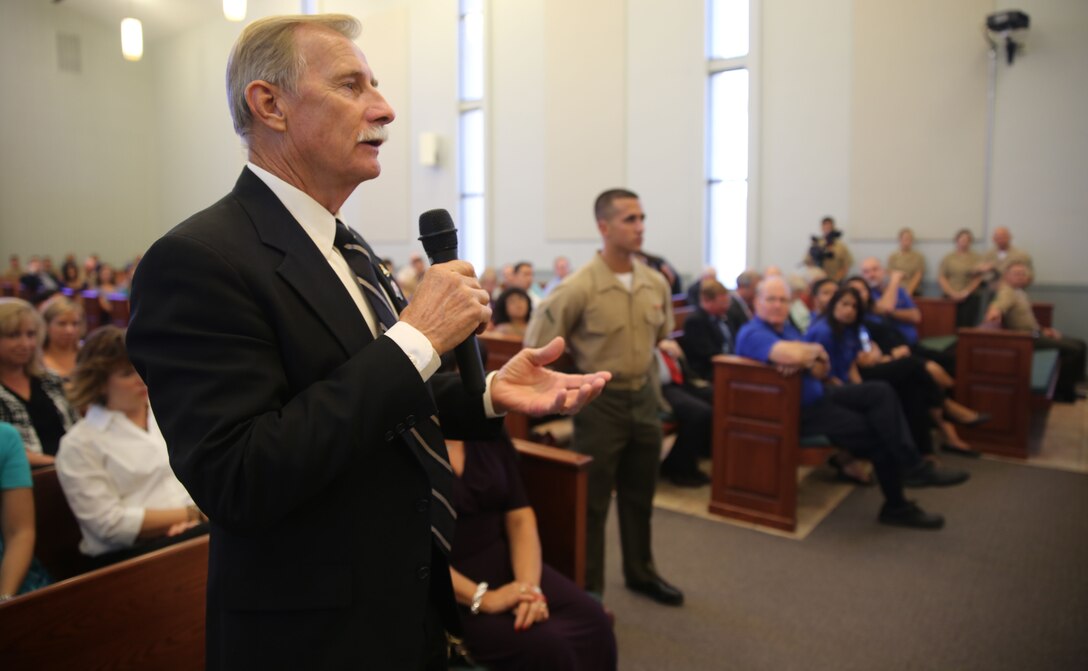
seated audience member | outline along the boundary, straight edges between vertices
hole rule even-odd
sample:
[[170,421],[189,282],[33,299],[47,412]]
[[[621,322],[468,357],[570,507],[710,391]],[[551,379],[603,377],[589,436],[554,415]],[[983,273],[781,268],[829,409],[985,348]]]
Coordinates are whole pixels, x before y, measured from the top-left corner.
[[[793,273],[785,278],[794,298],[790,308],[789,319],[798,331],[804,333],[808,328],[811,322],[811,296],[809,292],[811,281],[806,279],[802,274]],[[811,268],[816,272],[823,274],[822,270]]]
[[914,235],[911,228],[902,228],[898,234],[899,248],[889,256],[887,266],[889,271],[900,271],[903,275],[903,286],[910,296],[920,295],[920,285],[924,275],[926,265],[925,256],[913,249]]
[[1074,402],[1077,397],[1076,385],[1084,378],[1086,345],[1083,340],[1066,337],[1055,328],[1041,328],[1036,319],[1025,289],[1032,279],[1030,268],[1020,261],[1013,261],[1007,267],[1003,281],[993,301],[988,308],[985,318],[987,324],[1035,334],[1034,349],[1057,349],[1059,353],[1059,373],[1055,391],[1055,401]]
[[31,472],[18,430],[9,424],[0,423],[0,601],[7,601],[15,596],[49,584],[51,580],[47,572],[33,556],[35,540],[35,522]]
[[533,307],[535,307],[539,304],[540,298],[537,292],[534,282],[534,272],[533,265],[527,261],[520,261],[513,266],[512,282],[511,287],[522,289],[529,297]]
[[166,444],[149,406],[147,388],[129,361],[125,348],[123,330],[107,325],[91,333],[79,355],[69,388],[73,405],[86,409],[86,414],[62,439],[56,462],[57,476],[82,532],[80,551],[97,559],[101,566],[161,547],[207,530],[201,523],[206,521],[170,467]]
[[686,293],[688,306],[697,306],[700,301],[700,291],[703,282],[707,280],[713,280],[717,281],[717,270],[712,266],[706,266],[703,270],[699,277],[689,286]]
[[40,309],[45,325],[42,360],[46,370],[65,380],[69,378],[76,365],[76,359],[86,325],[84,318],[82,305],[62,295],[57,295],[43,303]]
[[977,325],[980,319],[981,299],[981,292],[980,288],[984,278],[984,267],[980,257],[972,250],[973,236],[969,229],[961,229],[955,236],[955,249],[944,257],[940,263],[937,279],[944,296],[957,302],[956,319],[956,327],[969,327]]
[[24,273],[21,265],[21,261],[18,254],[11,254],[9,258],[9,265],[2,277],[3,280],[17,284]]
[[110,295],[118,292],[117,273],[110,264],[104,263],[99,266],[97,287],[99,304],[103,312],[108,315],[111,310]]
[[499,285],[500,291],[516,286],[516,283],[514,275],[514,264],[504,264],[501,269],[501,281]]
[[742,326],[752,318],[756,287],[761,278],[759,272],[754,270],[746,270],[737,277],[737,288],[732,294],[729,308],[726,317],[731,333],[737,334]]
[[450,558],[452,582],[463,625],[465,644],[475,661],[495,670],[516,669],[610,671],[617,667],[617,649],[611,625],[602,605],[564,576],[542,562],[535,512],[530,506],[520,478],[516,452],[505,437],[499,442],[447,442],[449,457],[454,473],[453,506],[457,513],[455,539]]
[[480,275],[478,280],[482,289],[487,292],[492,302],[497,298],[500,292],[498,285],[498,275],[494,268],[489,266],[484,268]]
[[831,379],[840,384],[851,384],[866,380],[882,380],[888,382],[896,391],[911,429],[911,433],[919,452],[925,457],[934,454],[931,435],[931,428],[940,428],[945,436],[945,448],[964,455],[978,456],[943,417],[945,405],[953,405],[974,416],[975,423],[987,418],[947,399],[945,391],[927,372],[927,361],[913,354],[906,347],[895,347],[886,351],[880,346],[881,338],[872,336],[864,320],[865,302],[857,289],[847,286],[837,292],[830,302],[825,318],[815,322],[806,335],[806,341],[819,343],[828,352],[831,364]]
[[541,291],[541,297],[547,297],[553,289],[569,275],[571,270],[571,265],[569,259],[564,256],[556,256],[553,262],[553,275]]
[[823,316],[831,299],[839,288],[839,284],[835,281],[827,278],[815,281],[812,285],[810,292],[812,300],[810,326],[819,318]]
[[95,289],[98,285],[98,273],[100,262],[98,255],[93,253],[84,260],[83,265],[84,289]]
[[634,255],[635,258],[641,261],[651,268],[661,273],[670,285],[670,292],[674,295],[682,292],[683,290],[679,273],[667,260],[662,257],[643,252]]
[[419,282],[416,271],[412,265],[404,265],[395,274],[395,280],[406,300],[410,300]]
[[61,274],[61,282],[63,289],[67,289],[73,293],[83,290],[84,281],[79,270],[79,266],[74,263],[66,263],[62,265]]
[[29,301],[37,305],[60,290],[60,282],[44,270],[41,259],[34,255],[28,263],[26,271],[19,279],[21,291],[27,296]]
[[518,287],[514,287],[504,290],[495,301],[492,317],[495,333],[524,337],[528,322],[532,312],[531,296],[524,290]]
[[802,435],[824,434],[837,446],[846,450],[856,457],[870,460],[885,500],[878,518],[880,522],[891,525],[933,529],[943,526],[943,516],[927,513],[904,496],[903,486],[945,486],[958,484],[968,480],[968,473],[940,468],[919,455],[894,390],[885,381],[865,382],[860,384],[825,387],[823,383],[830,371],[829,355],[820,344],[802,342],[800,335],[787,320],[790,297],[788,286],[782,278],[769,278],[757,285],[756,315],[737,335],[736,354],[777,366],[787,374],[802,374],[802,389],[800,429]]
[[873,313],[887,317],[913,346],[918,340],[917,326],[921,321],[921,313],[902,285],[903,275],[899,272],[886,273],[880,260],[874,257],[868,257],[861,263],[861,274],[869,286],[871,301],[870,307]]
[[414,273],[417,283],[421,281],[427,269],[427,265],[422,255],[417,252],[412,252],[409,257],[409,265]]
[[695,311],[686,318],[683,325],[682,347],[692,372],[701,379],[708,382],[713,381],[713,355],[732,353],[733,334],[725,320],[731,301],[728,290],[716,280],[703,280],[698,305]]
[[42,364],[41,344],[44,337],[45,327],[41,316],[35,308],[25,301],[15,298],[0,298],[0,421],[12,424],[19,430],[31,467],[52,464],[62,436],[78,419],[78,415],[68,402],[60,378],[45,370]]
[[662,395],[677,424],[676,438],[671,449],[662,462],[659,469],[662,477],[681,487],[699,487],[710,483],[710,478],[698,468],[698,458],[710,456],[711,448],[713,405],[713,390],[709,383],[692,374],[679,345],[674,340],[666,339],[658,343],[657,355],[659,363]]

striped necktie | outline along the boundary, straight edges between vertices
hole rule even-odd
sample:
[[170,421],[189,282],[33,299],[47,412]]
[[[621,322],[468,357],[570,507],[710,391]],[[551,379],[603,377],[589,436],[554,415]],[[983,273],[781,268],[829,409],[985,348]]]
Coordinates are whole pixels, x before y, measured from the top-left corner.
[[[451,503],[453,484],[453,473],[443,441],[436,445],[429,444],[409,418],[409,426],[398,424],[396,433],[390,432],[385,435],[389,441],[398,435],[402,436],[425,471],[431,486],[430,520],[432,533],[438,545],[448,556],[455,526],[456,514]],[[406,305],[394,281],[385,272],[380,278],[375,266],[373,251],[363,239],[337,219],[334,244],[347,262],[368,303],[378,318],[380,335],[396,324],[399,309]],[[432,417],[427,420],[437,425],[437,419]],[[440,435],[440,430],[436,430],[429,435]]]

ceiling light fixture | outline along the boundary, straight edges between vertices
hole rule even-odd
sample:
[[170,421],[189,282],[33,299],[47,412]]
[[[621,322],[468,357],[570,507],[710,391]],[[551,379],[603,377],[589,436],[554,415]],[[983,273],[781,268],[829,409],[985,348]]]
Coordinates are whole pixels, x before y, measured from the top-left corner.
[[142,24],[139,19],[131,18],[126,18],[121,21],[121,44],[123,57],[129,61],[138,61],[142,58],[143,52],[143,47]]
[[239,22],[245,19],[247,8],[247,4],[246,0],[223,0],[222,6],[224,15],[227,20],[235,22]]

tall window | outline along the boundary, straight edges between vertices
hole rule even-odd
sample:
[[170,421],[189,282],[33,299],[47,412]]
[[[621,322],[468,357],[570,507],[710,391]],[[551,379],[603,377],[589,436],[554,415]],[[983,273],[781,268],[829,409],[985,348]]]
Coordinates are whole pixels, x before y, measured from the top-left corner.
[[747,258],[749,195],[749,37],[750,33],[749,0],[707,0],[708,24],[707,207],[707,226],[709,262],[717,268],[719,279],[732,287],[737,275],[746,268]]
[[459,125],[460,227],[459,236],[461,257],[471,262],[479,270],[483,270],[485,259],[485,160],[484,103],[484,0],[460,0],[459,37],[459,81],[460,121]]

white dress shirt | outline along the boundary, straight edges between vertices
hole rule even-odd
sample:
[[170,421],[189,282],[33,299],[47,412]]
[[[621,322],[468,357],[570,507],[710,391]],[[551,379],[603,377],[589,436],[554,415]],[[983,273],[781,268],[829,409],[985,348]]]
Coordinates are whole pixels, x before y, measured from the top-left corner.
[[149,407],[147,431],[138,427],[123,414],[98,405],[91,405],[85,417],[75,424],[61,439],[55,463],[56,472],[69,504],[78,521],[82,534],[80,552],[93,556],[130,547],[135,543],[143,522],[145,509],[183,508],[193,504],[193,500],[171,470],[165,441]]
[[[331,214],[309,195],[270,172],[248,161],[247,167],[268,186],[292,216],[301,226],[330,265],[363,316],[373,336],[378,337],[378,319],[355,279],[355,274],[334,243],[338,215]],[[437,371],[441,364],[440,357],[426,337],[414,327],[404,322],[399,321],[383,334],[395,342],[408,357],[425,382]],[[500,415],[494,411],[490,396],[493,373],[487,376],[483,402],[486,415],[493,418]]]

